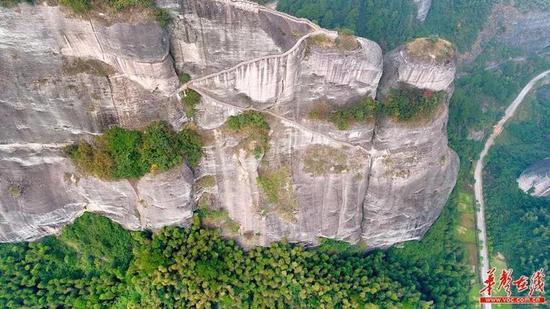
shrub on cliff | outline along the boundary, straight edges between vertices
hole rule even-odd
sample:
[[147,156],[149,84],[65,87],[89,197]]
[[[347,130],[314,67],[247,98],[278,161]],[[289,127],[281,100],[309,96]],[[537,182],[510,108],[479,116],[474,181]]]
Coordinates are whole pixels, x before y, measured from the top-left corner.
[[430,117],[437,109],[440,103],[444,100],[445,92],[441,91],[433,92],[433,91],[407,87],[402,87],[397,89],[393,89],[390,93],[384,100],[381,108],[384,114],[402,121],[415,120]]
[[[182,103],[187,116],[190,118],[193,118],[196,112],[196,106],[200,103],[201,99],[201,95],[197,92],[191,89],[187,89],[183,95],[182,99]],[[182,79],[180,75],[180,80]]]
[[376,109],[377,105],[373,98],[365,97],[356,103],[351,105],[345,106],[339,108],[335,111],[331,113],[328,118],[337,128],[341,130],[348,130],[352,123],[366,122],[365,121],[374,119],[376,115]]
[[268,151],[269,143],[269,136],[270,126],[262,113],[255,111],[246,111],[241,114],[229,117],[227,121],[227,126],[231,131],[244,137],[243,141],[239,145],[236,149],[245,149],[250,152],[253,152],[256,157],[259,158]]
[[400,121],[413,121],[430,117],[437,109],[439,105],[445,98],[445,92],[441,91],[436,92],[428,90],[409,87],[403,86],[391,90],[390,94],[385,97],[381,100],[376,101],[369,97],[365,97],[357,102],[349,105],[338,107],[331,111],[329,106],[326,103],[315,105],[308,115],[310,119],[332,122],[339,130],[348,130],[352,124],[357,123],[374,120],[377,116],[388,116]]
[[128,178],[133,179],[139,178],[151,171],[164,171],[181,164],[186,160],[192,166],[196,166],[202,155],[202,145],[199,134],[189,128],[176,133],[172,131],[168,124],[161,122],[154,122],[148,126],[144,132],[116,127],[107,130],[103,135],[96,138],[92,143],[82,142],[76,145],[72,145],[66,148],[66,152],[75,162],[78,167],[86,173],[107,180]]
[[[157,8],[154,0],[59,0],[60,4],[68,8],[74,12],[83,15],[92,12],[99,12],[103,13],[102,18],[108,17],[110,15],[115,15],[118,17],[124,16],[117,13],[128,12],[132,14],[136,15],[136,9],[140,11],[140,14],[145,14],[157,20],[161,27],[167,27],[171,21],[171,17],[168,10]],[[7,3],[14,3],[22,0],[1,0],[0,4]]]

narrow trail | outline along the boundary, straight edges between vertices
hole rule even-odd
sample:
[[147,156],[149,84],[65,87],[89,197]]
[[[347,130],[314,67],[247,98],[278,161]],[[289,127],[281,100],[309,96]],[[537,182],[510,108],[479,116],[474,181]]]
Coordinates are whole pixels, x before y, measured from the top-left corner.
[[305,40],[312,36],[320,34],[325,34],[330,35],[335,33],[329,30],[324,29],[306,19],[297,18],[293,16],[265,7],[256,4],[248,1],[239,1],[254,6],[258,6],[258,10],[276,15],[282,18],[291,20],[295,22],[306,24],[310,27],[310,31],[299,38],[291,48],[283,52],[259,57],[242,61],[231,67],[193,79],[182,85],[172,95],[176,96],[188,89],[192,89],[204,97],[207,96],[216,104],[241,111],[251,110],[265,113],[295,128],[317,135],[322,136],[327,139],[342,146],[346,146],[363,151],[370,155],[374,152],[363,147],[345,141],[339,140],[320,132],[311,129],[297,122],[267,110],[261,110],[250,107],[245,108],[218,100],[201,90],[199,84],[204,81],[225,74],[233,72],[244,66],[260,61],[285,57],[298,49]]
[[[487,239],[485,219],[485,207],[483,195],[483,176],[484,160],[490,149],[493,145],[495,140],[501,133],[505,124],[515,113],[517,109],[534,86],[539,81],[549,74],[550,74],[550,70],[547,70],[533,78],[522,90],[506,110],[505,114],[499,122],[495,126],[492,133],[486,142],[478,160],[476,164],[475,173],[475,184],[474,188],[476,201],[479,206],[476,211],[476,222],[478,233],[478,243],[479,255],[481,258],[479,274],[482,282],[485,280],[485,276],[489,268],[489,260],[487,244]],[[482,308],[487,309],[492,308],[491,304],[484,304]]]
[[330,31],[321,29],[317,29],[304,35],[295,43],[293,47],[282,53],[267,55],[243,61],[233,66],[223,70],[216,72],[200,77],[191,80],[179,87],[174,94],[180,93],[193,85],[212,78],[235,71],[239,69],[240,67],[264,60],[280,58],[284,57],[295,51],[303,42],[305,40],[313,35],[330,33]]
[[275,118],[288,125],[295,128],[311,134],[321,136],[326,139],[332,142],[341,146],[362,150],[370,156],[377,152],[374,150],[370,150],[358,145],[353,144],[348,142],[336,139],[330,136],[320,132],[316,131],[305,126],[295,121],[279,115],[271,111],[258,109],[251,107],[242,107],[224,102],[220,101],[205,93],[202,90],[194,88],[194,90],[202,96],[208,96],[210,101],[215,104],[221,106],[231,109],[237,110],[241,112],[248,111],[254,111],[261,112]]

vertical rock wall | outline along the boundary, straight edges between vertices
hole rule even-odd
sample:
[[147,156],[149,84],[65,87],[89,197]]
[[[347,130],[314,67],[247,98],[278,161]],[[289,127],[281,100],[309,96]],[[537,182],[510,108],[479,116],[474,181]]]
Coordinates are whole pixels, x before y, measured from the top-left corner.
[[[0,99],[3,130],[0,134],[0,241],[32,240],[53,233],[86,210],[101,213],[131,229],[156,228],[170,224],[185,225],[199,201],[207,195],[213,207],[225,211],[240,227],[230,235],[245,245],[264,245],[283,239],[316,244],[319,237],[329,237],[379,247],[421,237],[439,214],[456,180],[458,159],[447,146],[446,134],[447,106],[442,105],[436,116],[421,123],[407,125],[389,120],[356,124],[348,130],[339,130],[329,123],[308,117],[314,107],[324,103],[331,108],[353,103],[365,96],[373,97],[402,82],[421,88],[451,92],[455,64],[428,62],[396,52],[390,54],[384,64],[380,46],[366,39],[357,38],[357,47],[317,44],[314,36],[323,35],[336,42],[338,33],[321,29],[310,22],[282,14],[244,0],[159,0],[159,5],[170,10],[173,20],[169,33],[152,21],[106,24],[98,21],[69,17],[58,7],[20,5],[17,10],[0,8],[0,65],[4,96]],[[178,101],[176,71],[191,73],[196,79],[179,89],[193,88],[203,96],[195,121],[206,138],[205,157],[194,172],[185,166],[163,174],[146,176],[138,181],[105,182],[81,175],[59,151],[64,145],[83,139],[89,139],[115,123],[130,128],[144,127],[152,120],[167,120],[177,129],[189,121]],[[224,127],[228,117],[249,109],[262,111],[270,124],[269,151],[259,156],[247,151],[250,141]],[[274,174],[282,180],[280,201],[271,200],[258,184],[259,178]],[[205,176],[213,177],[216,183],[207,189],[193,183]]]

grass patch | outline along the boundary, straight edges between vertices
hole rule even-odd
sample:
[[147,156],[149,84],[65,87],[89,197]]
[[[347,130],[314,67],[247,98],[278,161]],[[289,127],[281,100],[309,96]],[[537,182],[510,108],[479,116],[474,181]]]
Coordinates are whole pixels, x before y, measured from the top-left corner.
[[212,209],[210,204],[208,202],[201,204],[197,212],[203,225],[209,227],[220,228],[224,231],[233,234],[237,234],[240,229],[240,224],[236,221],[230,218],[228,212],[225,210],[216,209]]
[[83,73],[93,75],[106,77],[115,73],[115,71],[113,67],[101,61],[94,59],[87,59],[77,58],[71,61],[67,61],[63,63],[63,73],[70,75],[75,75]]
[[199,93],[191,89],[187,89],[184,93],[183,97],[182,98],[182,103],[187,117],[192,118],[195,116],[196,112],[196,107],[200,102],[202,97]]
[[17,199],[18,198],[22,195],[22,190],[23,192],[21,185],[11,185],[8,187],[8,191],[12,197]]
[[87,16],[95,14],[98,17],[104,18],[107,17],[113,20],[119,20],[122,18],[130,19],[143,16],[153,18],[159,23],[161,27],[165,28],[171,23],[171,17],[168,10],[157,8],[154,0],[59,0],[60,4],[68,8],[76,14]]
[[229,130],[234,133],[244,136],[244,138],[235,150],[245,149],[248,154],[253,153],[256,158],[261,158],[267,151],[269,147],[269,136],[270,126],[262,113],[255,111],[246,111],[241,114],[229,117],[226,124]]
[[216,184],[216,178],[212,175],[207,175],[198,179],[195,183],[198,189],[205,189],[214,187]]
[[325,175],[329,173],[340,173],[348,170],[348,157],[346,153],[336,148],[324,145],[313,145],[308,147],[305,153],[303,170],[307,173],[317,176]]
[[257,179],[258,185],[265,196],[267,202],[273,205],[275,212],[281,216],[284,219],[291,222],[295,221],[295,213],[298,206],[294,196],[292,177],[289,168],[285,166],[275,169],[261,170]]
[[454,57],[455,53],[454,47],[450,42],[436,37],[430,38],[419,38],[412,41],[406,44],[406,48],[407,52],[417,58],[429,61],[434,60],[439,63],[444,63],[450,60]]
[[357,39],[353,35],[343,32],[339,32],[337,38],[332,38],[325,34],[319,34],[312,36],[310,36],[307,40],[310,46],[314,46],[322,48],[333,49],[337,49],[347,51],[351,51],[359,49],[361,46]]
[[90,143],[84,142],[66,147],[65,152],[83,172],[106,180],[127,179],[137,179],[149,172],[156,171],[164,171],[181,164],[186,160],[190,166],[196,166],[202,155],[202,145],[199,134],[190,129],[185,129],[179,132],[172,131],[168,124],[163,122],[154,122],[147,127],[144,132],[116,127],[110,129]]

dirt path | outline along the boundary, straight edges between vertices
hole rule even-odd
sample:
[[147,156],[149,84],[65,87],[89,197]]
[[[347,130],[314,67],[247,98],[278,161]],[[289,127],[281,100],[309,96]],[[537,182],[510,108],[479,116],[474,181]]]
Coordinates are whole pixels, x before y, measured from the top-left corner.
[[[523,89],[507,109],[506,108],[505,114],[495,127],[491,135],[486,142],[483,150],[480,155],[480,157],[476,164],[475,173],[475,197],[479,207],[476,211],[476,223],[478,232],[479,254],[481,258],[480,275],[482,282],[485,278],[485,275],[489,269],[489,259],[487,245],[487,241],[485,219],[485,208],[483,196],[483,186],[482,179],[484,166],[483,162],[490,149],[494,143],[495,139],[500,135],[506,122],[514,115],[519,105],[523,102],[525,97],[537,82],[549,74],[550,70],[548,70],[534,77]],[[491,308],[491,304],[485,304],[483,308]]]

